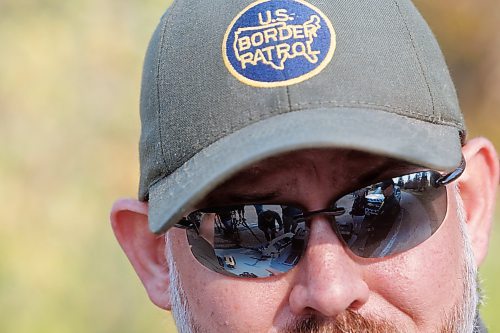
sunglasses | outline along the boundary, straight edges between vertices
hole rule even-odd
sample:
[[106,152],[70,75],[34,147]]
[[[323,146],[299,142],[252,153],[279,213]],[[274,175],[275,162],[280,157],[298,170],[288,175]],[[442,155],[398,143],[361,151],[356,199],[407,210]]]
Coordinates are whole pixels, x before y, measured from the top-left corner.
[[444,175],[434,170],[421,171],[398,176],[364,186],[340,196],[325,209],[314,211],[307,211],[299,207],[283,203],[263,204],[253,203],[222,207],[213,207],[196,210],[178,222],[175,226],[187,230],[187,237],[193,255],[203,265],[213,271],[226,275],[252,278],[267,277],[284,273],[296,266],[306,250],[309,236],[311,219],[320,215],[329,217],[332,228],[337,236],[352,253],[362,258],[380,258],[400,253],[412,249],[431,237],[438,229],[446,216],[447,208],[447,192],[445,186],[458,178],[465,170],[465,162],[463,158],[460,166],[452,172]]

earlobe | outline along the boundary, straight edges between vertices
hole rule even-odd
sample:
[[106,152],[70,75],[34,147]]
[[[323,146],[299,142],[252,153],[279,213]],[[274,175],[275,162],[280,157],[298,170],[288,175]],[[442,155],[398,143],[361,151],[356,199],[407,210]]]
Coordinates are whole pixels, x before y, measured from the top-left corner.
[[148,204],[132,199],[120,199],[115,202],[112,208],[110,216],[111,224],[115,235],[117,239],[144,286],[152,302],[163,309],[170,310],[171,306],[169,289],[170,285],[168,270],[165,254],[165,242],[164,237],[153,234],[148,227]]
[[459,179],[458,184],[463,202],[467,220],[467,225],[471,239],[476,262],[478,266],[482,263],[487,254],[496,196],[499,180],[499,163],[497,154],[491,142],[484,138],[477,138],[471,140],[463,147],[463,151],[467,164],[464,174]]

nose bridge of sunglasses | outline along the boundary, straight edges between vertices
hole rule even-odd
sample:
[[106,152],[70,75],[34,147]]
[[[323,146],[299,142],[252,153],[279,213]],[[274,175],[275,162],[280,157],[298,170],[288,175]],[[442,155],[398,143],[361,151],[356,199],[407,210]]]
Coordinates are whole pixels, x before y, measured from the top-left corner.
[[339,216],[343,215],[346,211],[347,210],[343,207],[336,207],[336,206],[332,208],[327,208],[320,210],[306,212],[303,214],[303,218],[307,220],[313,218],[313,217],[318,215],[333,216]]
[[313,211],[305,212],[300,216],[300,220],[306,222],[304,221],[310,222],[315,218],[320,216],[327,217],[328,222],[329,222],[333,229],[337,232],[335,225],[336,219],[335,221],[335,217],[344,215],[346,211],[345,207],[337,207],[337,205],[335,205],[335,206],[331,208],[327,208],[319,210]]

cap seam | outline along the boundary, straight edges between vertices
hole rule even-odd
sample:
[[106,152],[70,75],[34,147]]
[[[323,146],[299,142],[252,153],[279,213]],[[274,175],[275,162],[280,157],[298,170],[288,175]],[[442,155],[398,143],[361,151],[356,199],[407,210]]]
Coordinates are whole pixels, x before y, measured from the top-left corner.
[[172,21],[175,12],[174,10],[179,0],[174,1],[169,9],[171,14],[170,13],[170,18],[167,16],[165,16],[165,22],[161,33],[160,44],[158,51],[158,59],[156,71],[156,83],[158,104],[157,115],[159,142],[161,154],[165,167],[167,167],[167,162],[163,145],[163,136],[162,132],[161,119],[162,101],[160,97],[160,82],[161,78],[160,71],[162,55],[166,44],[165,40],[168,23]]
[[293,111],[302,111],[309,110],[303,107],[309,105],[331,105],[335,107],[344,108],[355,108],[361,106],[367,108],[374,109],[386,112],[390,112],[388,110],[396,111],[396,115],[404,116],[418,120],[424,120],[431,121],[436,124],[451,125],[460,129],[462,129],[459,123],[453,121],[447,120],[433,116],[425,116],[420,113],[407,109],[387,104],[378,104],[373,102],[357,101],[346,101],[330,100],[328,101],[322,101],[302,103],[298,103],[292,104]]
[[290,93],[289,86],[286,86],[286,90],[288,105],[288,112],[292,111],[292,105]]
[[407,23],[401,11],[401,9],[397,1],[398,0],[394,0],[394,4],[396,5],[398,12],[401,18],[410,39],[411,44],[413,49],[415,53],[416,58],[420,68],[421,73],[424,79],[429,95],[431,103],[433,113],[435,113],[435,105],[434,98],[424,67],[415,44],[415,41]]

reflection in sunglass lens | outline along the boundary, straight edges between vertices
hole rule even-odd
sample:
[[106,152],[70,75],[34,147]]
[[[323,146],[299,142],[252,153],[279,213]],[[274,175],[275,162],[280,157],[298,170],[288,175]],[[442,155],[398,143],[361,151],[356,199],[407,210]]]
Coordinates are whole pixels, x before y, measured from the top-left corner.
[[[286,272],[296,265],[304,251],[308,233],[301,210],[292,206],[268,205],[244,205],[240,206],[221,208],[214,212],[208,213],[196,212],[187,218],[196,226],[196,231],[188,230],[188,237],[193,253],[198,260],[207,267],[218,272],[246,277],[265,277]],[[203,247],[203,251],[198,250]],[[210,261],[210,266],[206,265]]]
[[348,213],[336,218],[336,224],[342,238],[353,253],[361,257],[370,258],[384,257],[411,249],[426,240],[438,229],[445,217],[447,204],[446,188],[442,186],[436,186],[436,181],[441,175],[435,172],[427,171],[394,178],[363,188],[342,197],[336,203],[349,209]]
[[213,271],[228,275],[253,278],[271,276],[286,272],[293,268],[304,254],[307,244],[309,230],[305,222],[318,215],[324,215],[333,220],[334,230],[352,252],[360,257],[371,258],[383,257],[409,250],[427,239],[439,228],[446,214],[446,190],[444,186],[438,186],[436,181],[441,177],[439,173],[431,171],[425,171],[393,178],[364,187],[343,196],[326,209],[315,212],[306,212],[294,206],[274,204],[253,204],[200,210],[190,214],[187,218],[179,222],[176,226],[188,229],[188,238],[193,254],[200,263]]

